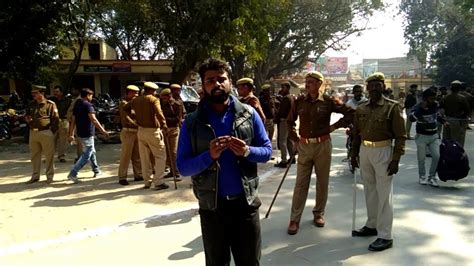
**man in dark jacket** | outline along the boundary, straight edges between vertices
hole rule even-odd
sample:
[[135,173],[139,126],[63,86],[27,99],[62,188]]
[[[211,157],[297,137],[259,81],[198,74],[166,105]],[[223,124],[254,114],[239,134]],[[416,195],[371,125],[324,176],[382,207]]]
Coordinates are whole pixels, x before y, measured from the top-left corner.
[[[438,121],[441,125],[445,123],[439,112],[438,103],[435,101],[436,93],[433,88],[429,88],[422,92],[422,101],[414,107],[408,118],[412,122],[416,122],[416,135],[415,140],[417,147],[417,153],[419,173],[419,183],[422,185],[430,185],[438,188],[438,184],[436,176],[436,171],[440,155],[439,147],[441,143],[438,133]],[[432,159],[428,175],[426,177],[425,161],[427,148],[428,148]]]
[[276,106],[274,97],[272,96],[270,91],[271,85],[269,84],[264,84],[261,88],[261,93],[259,98],[261,105],[263,111],[266,118],[265,125],[265,129],[266,127],[267,134],[271,142],[273,139],[275,125],[274,127],[274,119],[276,110]]
[[413,109],[413,108],[417,103],[417,87],[419,87],[415,84],[411,84],[409,92],[406,96],[404,103],[407,118],[406,121],[406,127],[407,137],[408,139],[412,139],[410,134],[412,123],[408,118]]
[[[280,93],[282,97],[281,98],[280,105],[274,119],[277,125],[278,129],[278,147],[281,152],[281,161],[274,166],[282,168],[286,168],[288,163],[294,163],[294,159],[293,148],[291,141],[288,137],[289,135],[287,124],[287,120],[293,101],[293,97],[290,93],[290,84],[287,80],[281,84],[281,88]],[[288,154],[290,158],[288,160]]]
[[210,59],[200,67],[199,73],[203,84],[205,96],[200,102],[196,111],[187,116],[180,132],[177,159],[177,166],[183,176],[192,176],[194,193],[199,202],[202,234],[206,260],[206,265],[229,265],[231,251],[236,265],[258,265],[261,251],[260,223],[258,209],[261,203],[257,195],[258,180],[257,169],[257,163],[268,161],[272,153],[271,143],[266,134],[262,120],[252,107],[240,103],[238,99],[230,95],[231,90],[230,69],[227,63],[214,59]]

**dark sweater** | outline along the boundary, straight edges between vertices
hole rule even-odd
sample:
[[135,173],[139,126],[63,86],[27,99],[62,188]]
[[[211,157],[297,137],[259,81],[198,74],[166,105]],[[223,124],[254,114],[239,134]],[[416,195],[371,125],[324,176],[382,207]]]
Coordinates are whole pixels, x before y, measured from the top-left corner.
[[419,104],[415,105],[412,111],[409,116],[409,120],[413,122],[417,122],[416,125],[416,131],[418,134],[429,135],[433,135],[437,133],[437,122],[444,123],[444,119],[440,116],[439,109],[437,102],[433,105],[429,106],[426,108],[422,108]]

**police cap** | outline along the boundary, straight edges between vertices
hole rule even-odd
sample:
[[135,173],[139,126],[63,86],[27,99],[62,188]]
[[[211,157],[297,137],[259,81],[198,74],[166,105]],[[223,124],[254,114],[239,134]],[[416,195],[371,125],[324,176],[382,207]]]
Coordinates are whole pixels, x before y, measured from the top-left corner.
[[267,84],[262,85],[261,89],[264,90],[269,90],[271,87],[271,85],[267,83]]
[[384,74],[381,72],[376,72],[372,74],[366,79],[367,84],[368,83],[372,81],[380,81],[384,82],[385,78]]
[[321,81],[324,81],[324,77],[321,72],[315,71],[310,71],[312,72],[308,72],[305,77],[306,78],[310,77],[313,78],[317,79]]
[[170,87],[172,89],[181,89],[181,85],[177,84],[171,84]]
[[137,86],[133,85],[129,85],[126,87],[126,90],[135,91],[137,91],[138,93],[139,89]]
[[159,94],[162,95],[167,95],[171,94],[171,90],[168,88],[164,88],[166,89],[161,90]]
[[156,90],[159,88],[158,85],[154,84],[156,83],[150,82],[145,82],[144,85],[145,90],[153,89]]
[[34,93],[38,92],[40,93],[44,93],[46,91],[46,87],[41,85],[32,85],[32,89],[31,92]]
[[237,85],[242,85],[246,84],[253,85],[254,83],[254,81],[250,78],[242,78],[238,80],[236,84]]

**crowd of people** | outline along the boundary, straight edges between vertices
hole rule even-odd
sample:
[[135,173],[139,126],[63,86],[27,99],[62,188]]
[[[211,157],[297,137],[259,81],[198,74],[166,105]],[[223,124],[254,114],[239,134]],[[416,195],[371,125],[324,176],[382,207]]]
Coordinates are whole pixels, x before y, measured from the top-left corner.
[[[314,226],[324,228],[332,150],[331,133],[338,128],[351,128],[350,161],[352,166],[360,169],[364,187],[368,217],[364,227],[354,232],[356,237],[377,236],[376,240],[368,246],[371,251],[381,251],[393,246],[392,226],[393,222],[393,177],[398,171],[400,159],[405,151],[405,141],[411,138],[410,131],[411,123],[416,121],[416,138],[420,184],[437,186],[436,169],[441,139],[453,139],[464,145],[465,134],[472,108],[472,97],[458,80],[451,83],[450,92],[432,87],[420,92],[414,84],[404,99],[396,101],[387,96],[384,74],[377,72],[368,77],[365,86],[357,85],[353,87],[353,97],[345,102],[326,94],[323,75],[315,70],[305,75],[305,93],[295,96],[290,94],[290,81],[282,82],[278,94],[272,93],[274,89],[271,83],[262,84],[258,98],[254,81],[247,77],[235,82],[238,96],[233,94],[230,66],[226,62],[210,58],[198,69],[202,84],[201,99],[196,110],[188,115],[180,98],[180,85],[174,84],[167,88],[159,88],[154,82],[144,82],[142,96],[136,85],[127,86],[119,108],[122,128],[120,165],[117,173],[119,185],[128,185],[128,169],[131,161],[134,181],[143,181],[145,189],[163,190],[170,187],[165,180],[170,177],[179,182],[180,175],[191,176],[195,195],[199,202],[202,233],[207,265],[228,265],[231,251],[236,265],[257,265],[260,258],[261,242],[258,208],[261,204],[257,194],[258,182],[257,163],[267,162],[271,158],[275,127],[277,128],[277,144],[282,159],[274,166],[285,168],[296,162],[297,171],[287,231],[291,236],[298,233],[308,193],[313,167],[316,174],[316,198],[312,212]],[[108,134],[97,119],[91,102],[94,92],[83,88],[73,101],[65,99],[60,87],[55,88],[53,101],[45,98],[45,87],[35,85],[32,89],[33,101],[28,110],[28,122],[30,126],[30,144],[33,173],[28,183],[38,182],[40,178],[41,154],[45,155],[47,181],[52,183],[54,175],[54,154],[56,146],[59,162],[65,162],[65,147],[70,143],[76,143],[79,155],[67,178],[75,183],[81,182],[77,177],[79,170],[89,161],[95,176],[101,175],[94,146],[94,139],[96,128],[103,134]],[[432,158],[431,166],[426,175],[425,160],[428,149]],[[332,112],[344,115],[336,123],[330,124]],[[405,108],[407,117],[402,116]]]

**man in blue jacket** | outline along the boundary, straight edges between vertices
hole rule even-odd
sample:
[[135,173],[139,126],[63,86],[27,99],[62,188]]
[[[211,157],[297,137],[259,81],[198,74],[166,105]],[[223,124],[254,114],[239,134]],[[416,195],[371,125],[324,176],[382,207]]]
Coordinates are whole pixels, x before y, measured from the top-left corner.
[[[438,123],[447,125],[445,121],[440,115],[438,103],[435,101],[436,93],[434,89],[431,87],[422,92],[422,101],[414,107],[408,118],[412,122],[416,122],[416,135],[415,140],[417,147],[417,153],[419,172],[419,183],[422,185],[430,185],[435,187],[439,187],[436,176],[436,171],[440,155],[439,147],[441,143],[438,133]],[[426,149],[429,149],[432,159],[428,175],[426,176],[425,160],[426,156]]]
[[187,116],[180,132],[177,156],[177,167],[183,176],[192,176],[194,194],[199,201],[202,235],[206,260],[206,265],[229,265],[231,251],[236,265],[258,265],[261,251],[261,243],[259,214],[258,209],[261,203],[257,195],[258,180],[257,169],[257,162],[265,162],[269,160],[272,152],[271,143],[266,134],[263,122],[253,108],[245,104],[240,103],[238,99],[230,95],[231,89],[230,69],[227,63],[214,59],[209,59],[199,69],[205,95],[199,104],[197,110]]

